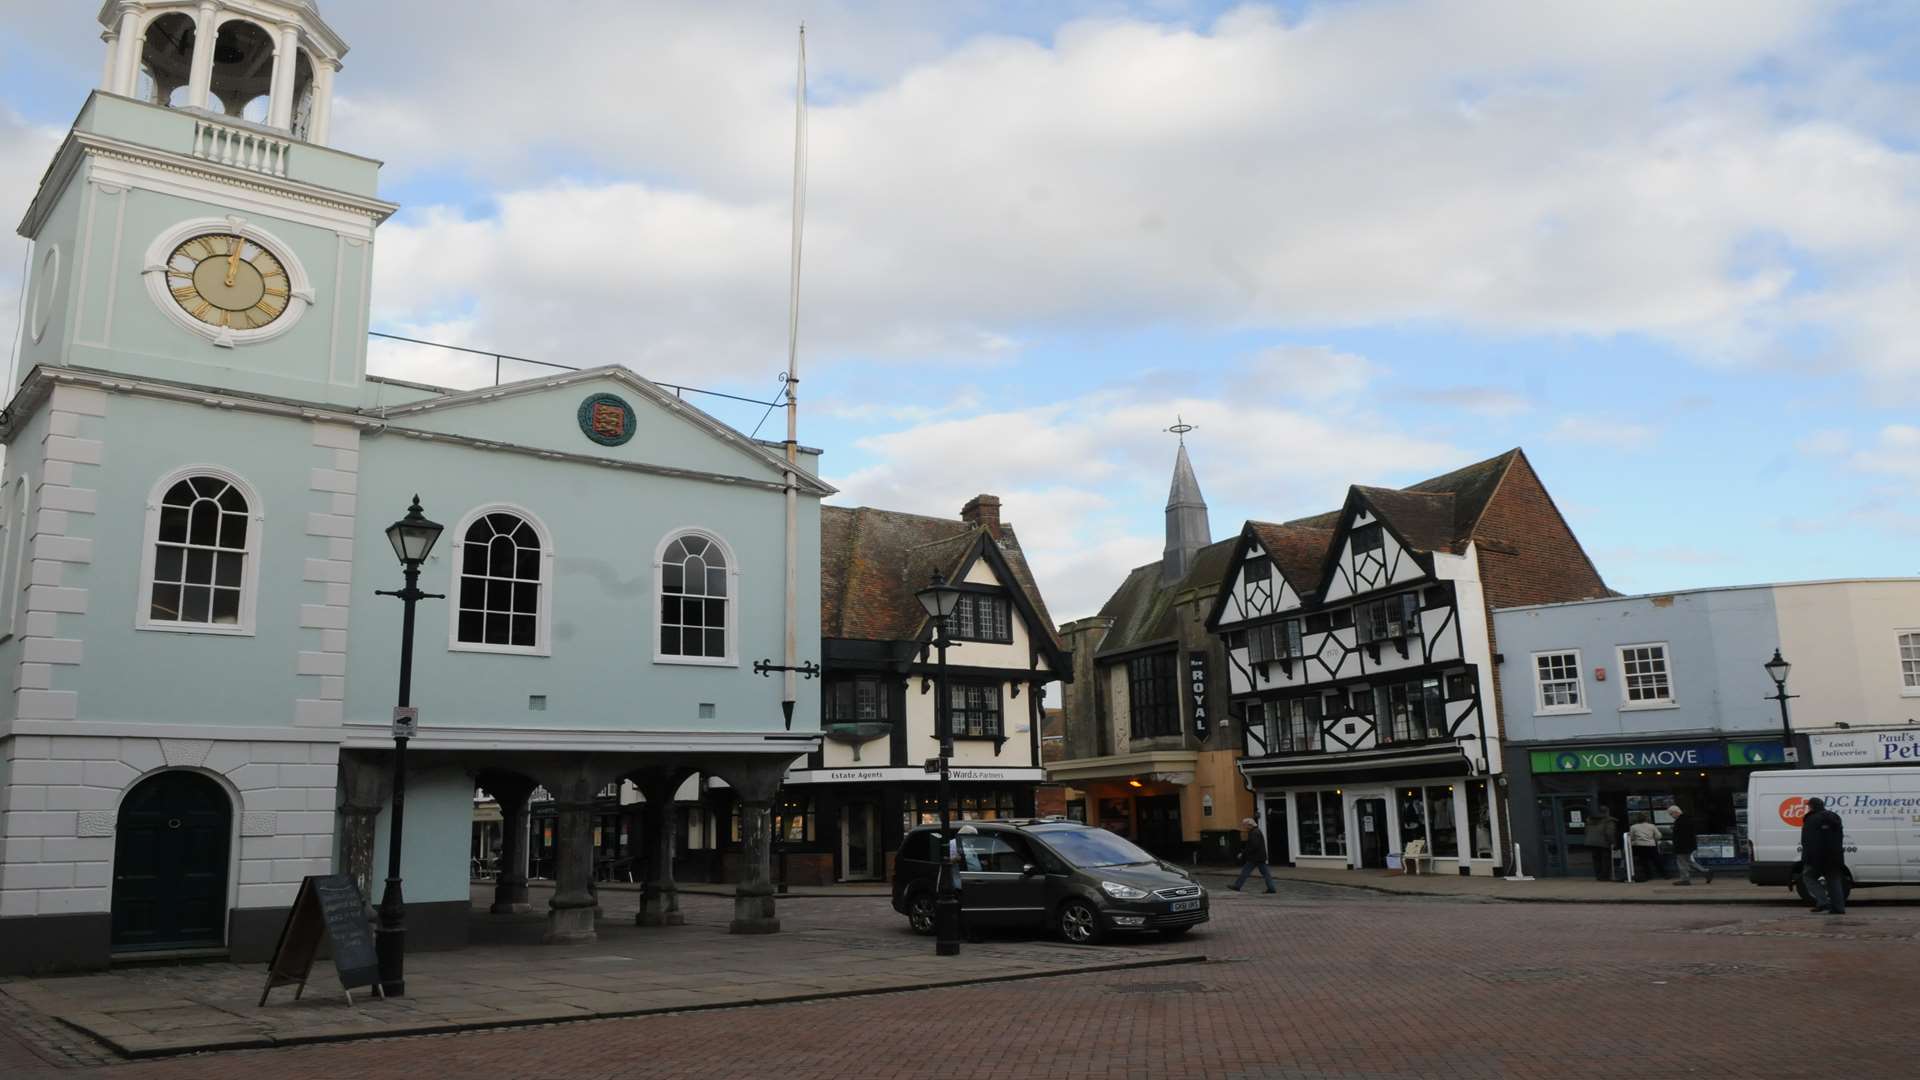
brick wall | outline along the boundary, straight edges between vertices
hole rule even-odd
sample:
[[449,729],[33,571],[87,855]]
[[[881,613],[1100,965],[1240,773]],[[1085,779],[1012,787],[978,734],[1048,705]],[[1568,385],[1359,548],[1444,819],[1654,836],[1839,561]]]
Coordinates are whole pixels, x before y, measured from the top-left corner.
[[[1516,455],[1474,531],[1479,558],[1491,652],[1500,651],[1493,627],[1492,610],[1496,608],[1594,598],[1608,595],[1609,590],[1523,453]],[[1497,701],[1504,705],[1499,666],[1494,664],[1493,679]],[[1504,736],[1500,708],[1493,716],[1494,727]]]

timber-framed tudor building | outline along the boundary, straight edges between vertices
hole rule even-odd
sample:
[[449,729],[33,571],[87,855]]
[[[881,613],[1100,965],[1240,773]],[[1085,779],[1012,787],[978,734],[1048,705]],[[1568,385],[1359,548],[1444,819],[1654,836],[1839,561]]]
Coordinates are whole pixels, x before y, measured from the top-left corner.
[[1521,450],[1515,450],[1403,489],[1353,486],[1340,510],[1284,523],[1247,522],[1232,550],[1207,625],[1224,643],[1232,706],[1241,740],[1239,769],[1255,790],[1275,855],[1299,863],[1381,868],[1417,839],[1439,873],[1496,874],[1508,864],[1498,677],[1499,649],[1490,615],[1495,607],[1596,598],[1610,593]]

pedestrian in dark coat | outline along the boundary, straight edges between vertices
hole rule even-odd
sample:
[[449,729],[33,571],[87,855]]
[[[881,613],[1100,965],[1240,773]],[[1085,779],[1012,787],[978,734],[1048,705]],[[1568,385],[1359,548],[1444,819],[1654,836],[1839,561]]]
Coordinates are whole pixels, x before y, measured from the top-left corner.
[[1264,834],[1254,819],[1248,817],[1240,823],[1248,830],[1241,853],[1241,869],[1238,879],[1230,888],[1235,891],[1240,891],[1256,868],[1266,885],[1266,892],[1270,894],[1277,892],[1269,867],[1269,852]]
[[1613,857],[1619,838],[1619,824],[1607,806],[1601,805],[1588,820],[1583,837],[1584,845],[1589,849],[1596,881],[1613,881]]
[[1676,868],[1681,876],[1674,885],[1689,886],[1693,884],[1692,875],[1696,872],[1703,874],[1708,884],[1712,883],[1714,875],[1713,870],[1699,863],[1695,855],[1698,849],[1698,826],[1692,815],[1685,812],[1682,807],[1675,805],[1669,809],[1673,819],[1672,837]]
[[1803,820],[1801,840],[1802,870],[1802,885],[1814,902],[1814,911],[1839,915],[1844,914],[1847,888],[1844,860],[1844,827],[1840,816],[1826,808],[1823,799],[1808,799],[1808,812]]

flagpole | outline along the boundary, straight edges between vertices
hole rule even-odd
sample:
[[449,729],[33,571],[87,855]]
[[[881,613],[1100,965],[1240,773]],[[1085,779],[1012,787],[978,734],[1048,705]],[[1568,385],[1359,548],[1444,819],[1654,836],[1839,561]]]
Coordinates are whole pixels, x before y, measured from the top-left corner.
[[787,435],[785,447],[786,581],[785,663],[782,706],[786,726],[790,731],[797,697],[798,657],[797,649],[798,597],[798,487],[797,388],[799,380],[797,347],[806,175],[806,110],[805,31],[803,22],[799,29],[792,209],[792,225],[788,330],[788,362],[785,380]]

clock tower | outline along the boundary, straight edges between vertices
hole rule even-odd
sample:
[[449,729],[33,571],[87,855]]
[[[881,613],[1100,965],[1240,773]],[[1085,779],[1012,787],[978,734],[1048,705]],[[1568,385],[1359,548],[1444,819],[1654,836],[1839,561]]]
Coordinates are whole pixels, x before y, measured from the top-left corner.
[[315,0],[108,0],[99,12],[106,52],[100,84],[81,111],[18,229],[33,243],[19,371],[64,366],[341,406],[361,403],[375,229],[396,207],[377,198],[378,162],[328,147],[333,82],[347,44],[322,20]]

